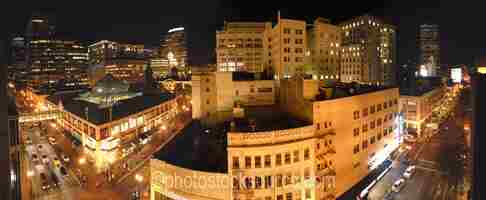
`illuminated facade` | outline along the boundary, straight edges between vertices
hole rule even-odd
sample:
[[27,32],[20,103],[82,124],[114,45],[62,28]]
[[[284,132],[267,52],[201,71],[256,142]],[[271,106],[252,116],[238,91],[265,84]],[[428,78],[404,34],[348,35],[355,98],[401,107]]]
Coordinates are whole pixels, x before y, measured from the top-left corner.
[[[234,114],[230,127],[226,133],[226,163],[220,163],[224,168],[216,170],[195,169],[194,165],[175,165],[169,161],[151,160],[151,200],[168,199],[275,199],[279,200],[290,199],[335,199],[341,195],[365,177],[388,157],[390,153],[398,147],[399,135],[397,131],[398,89],[362,85],[354,88],[342,86],[325,89],[327,99],[318,98],[318,87],[311,87],[318,80],[304,81],[298,78],[280,80],[280,100],[278,110],[269,105],[263,107],[244,106],[245,111],[242,117]],[[191,186],[173,183],[175,176],[184,181],[193,181]],[[290,114],[290,118],[282,118],[283,113]],[[194,103],[194,95],[203,95],[193,93],[193,109],[197,109]],[[214,159],[221,160],[216,154]],[[187,179],[195,176],[198,179]],[[193,185],[203,183],[206,185]]]
[[419,60],[421,67],[425,68],[426,73],[420,73],[427,76],[436,76],[439,70],[440,64],[440,45],[439,30],[439,26],[435,24],[424,24],[420,25],[419,32],[419,43],[420,53]]
[[152,58],[154,59],[150,59],[150,65],[153,70],[154,74],[157,77],[165,77],[169,75],[170,71],[169,65],[169,61],[168,59],[158,58]]
[[431,122],[433,111],[442,104],[446,89],[445,87],[437,87],[423,92],[411,93],[405,93],[401,92],[400,99],[400,112],[404,114],[405,126],[407,129],[409,134],[420,136],[422,136],[427,126]]
[[9,78],[16,81],[17,82],[24,81],[26,78],[27,73],[26,46],[26,42],[24,37],[16,37],[12,39],[11,48],[12,48],[11,57],[11,62],[9,66],[10,66],[8,73],[9,73]]
[[275,81],[271,80],[240,80],[231,72],[201,72],[199,73],[193,73],[191,83],[192,81],[192,99],[193,105],[192,110],[194,119],[208,118],[212,116],[216,116],[218,112],[229,112],[231,113],[235,103],[242,106],[262,106],[275,104],[276,98],[275,100],[276,90]]
[[307,65],[304,69],[304,73],[314,75],[313,79],[330,80],[339,80],[340,72],[340,49],[341,36],[339,27],[334,25],[328,20],[324,18],[317,18],[312,25],[312,28],[307,31],[308,39],[308,49],[306,53]]
[[166,34],[164,38],[161,42],[160,53],[161,58],[169,60],[169,65],[171,68],[174,67],[176,68],[179,74],[177,75],[182,75],[187,74],[189,70],[188,67],[188,62],[187,57],[188,59],[187,46],[187,42],[186,33],[184,27],[176,27],[169,30]]
[[91,86],[93,85],[107,74],[112,74],[116,79],[125,80],[129,82],[134,82],[142,80],[143,76],[143,71],[147,65],[146,54],[144,50],[144,45],[138,44],[126,44],[103,40],[89,46],[88,49],[89,53],[90,73],[89,72]]
[[88,85],[87,66],[88,57],[86,48],[76,41],[62,40],[33,40],[29,42],[29,58],[30,66],[28,71],[29,77],[28,85],[33,88],[42,91],[48,91],[55,90],[59,83],[60,82],[64,81],[63,86],[84,86]]
[[372,16],[364,15],[347,21],[340,24],[341,30],[342,45],[341,54],[341,81],[346,82],[357,82],[367,84],[394,85],[396,81],[396,29],[394,26],[387,24]]
[[26,33],[27,57],[27,74],[28,78],[27,85],[35,90],[42,93],[55,91],[58,87],[72,87],[85,86],[88,84],[87,71],[87,65],[88,57],[86,47],[82,46],[79,42],[71,40],[64,40],[54,37],[54,28],[49,22],[48,18],[44,16],[32,16],[28,24]]
[[395,63],[396,58],[395,51],[395,27],[385,24],[371,16],[361,16],[336,25],[324,18],[318,18],[311,24],[306,24],[305,20],[284,19],[279,16],[276,24],[272,26],[270,22],[226,22],[223,31],[216,32],[216,40],[218,71],[235,71],[262,72],[266,69],[268,74],[273,74],[275,79],[288,78],[294,76],[299,70],[316,79],[349,82],[357,82],[367,84],[391,85],[395,83],[396,76]]
[[168,126],[168,122],[176,115],[176,101],[178,97],[165,93],[154,95],[155,94],[148,95],[132,92],[128,90],[128,85],[123,81],[116,80],[113,76],[108,75],[97,83],[91,91],[83,93],[81,92],[75,92],[55,94],[47,97],[49,106],[59,110],[61,114],[56,123],[82,144],[82,146],[87,148],[97,166],[102,167],[113,162],[123,155],[122,152],[126,145],[136,144],[138,139],[144,135],[150,135],[157,131],[163,125]]
[[271,29],[271,22],[225,22],[223,30],[216,32],[216,43],[217,63],[218,71],[227,72],[235,71],[258,72],[262,72],[271,65],[271,58],[268,45],[269,45],[267,32]]

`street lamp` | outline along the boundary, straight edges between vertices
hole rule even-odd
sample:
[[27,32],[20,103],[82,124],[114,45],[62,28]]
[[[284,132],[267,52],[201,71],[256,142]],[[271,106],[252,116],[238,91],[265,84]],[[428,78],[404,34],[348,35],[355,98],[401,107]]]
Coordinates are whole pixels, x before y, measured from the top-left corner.
[[140,187],[142,186],[140,186],[143,180],[143,176],[138,174],[135,174],[135,180],[140,184],[137,184],[138,190],[137,188],[136,194],[139,194],[137,195],[136,195],[139,200],[141,195]]
[[32,170],[28,170],[27,172],[27,176],[30,177],[34,176],[34,171]]
[[79,164],[83,165],[86,161],[87,160],[83,157],[79,159]]

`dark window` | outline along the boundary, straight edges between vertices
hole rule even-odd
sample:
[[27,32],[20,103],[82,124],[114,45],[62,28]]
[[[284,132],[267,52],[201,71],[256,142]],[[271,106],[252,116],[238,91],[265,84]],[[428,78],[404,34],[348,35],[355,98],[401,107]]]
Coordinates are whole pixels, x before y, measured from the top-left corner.
[[235,169],[239,169],[239,158],[237,157],[233,157],[233,168]]

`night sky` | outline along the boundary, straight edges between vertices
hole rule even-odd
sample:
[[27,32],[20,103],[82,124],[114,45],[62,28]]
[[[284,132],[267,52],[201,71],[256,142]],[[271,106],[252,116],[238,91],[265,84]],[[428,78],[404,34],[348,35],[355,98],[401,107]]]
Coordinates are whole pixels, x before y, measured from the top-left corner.
[[277,10],[281,10],[282,16],[299,19],[306,19],[309,23],[318,16],[326,17],[336,22],[367,13],[384,18],[398,27],[398,63],[402,64],[411,59],[417,60],[418,52],[417,43],[418,25],[424,23],[436,23],[440,25],[441,33],[441,58],[443,64],[450,64],[471,63],[474,57],[486,54],[486,28],[484,20],[486,1],[428,0],[348,1],[294,1],[288,2],[280,1],[250,0],[240,1],[218,0],[166,0],[150,1],[146,0],[130,1],[43,1],[37,0],[32,2],[20,1],[10,1],[8,7],[4,5],[0,17],[2,21],[2,39],[17,33],[23,34],[28,18],[33,11],[39,11],[54,15],[57,35],[67,38],[75,39],[87,44],[103,39],[127,42],[138,42],[150,46],[158,45],[160,38],[169,28],[180,25],[185,26],[188,32],[190,60],[191,64],[204,64],[213,62],[215,41],[215,31],[221,29],[224,20],[252,20],[261,21],[276,20]]

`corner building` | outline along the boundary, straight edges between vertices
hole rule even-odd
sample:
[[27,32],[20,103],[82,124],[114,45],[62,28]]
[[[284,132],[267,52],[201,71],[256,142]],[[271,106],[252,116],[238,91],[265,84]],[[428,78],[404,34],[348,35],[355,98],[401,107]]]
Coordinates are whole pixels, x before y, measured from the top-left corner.
[[350,82],[354,81],[367,84],[390,85],[395,84],[396,76],[396,27],[385,23],[381,20],[372,16],[364,15],[347,21],[340,24],[341,28],[342,42],[341,67],[341,81],[346,82]]
[[[340,85],[322,90],[326,93],[324,99],[315,86],[316,80],[304,80],[297,78],[280,80],[280,104],[252,107],[254,106],[244,106],[244,117],[232,117],[229,128],[219,129],[210,128],[210,135],[226,135],[226,142],[216,151],[209,157],[203,141],[211,137],[190,128],[190,134],[182,133],[181,139],[175,138],[168,148],[184,145],[188,151],[194,152],[188,162],[181,161],[181,156],[175,156],[179,159],[171,159],[167,156],[156,157],[151,163],[152,176],[151,185],[152,199],[259,199],[263,200],[306,199],[317,199],[322,200],[335,199],[350,189],[387,158],[398,146],[399,136],[395,126],[398,109],[398,89],[365,85],[356,86]],[[203,188],[185,187],[181,185],[174,186],[163,180],[176,174],[185,175],[200,175],[204,178],[217,177],[224,179],[218,187],[218,194],[214,193],[210,186]],[[210,162],[210,167],[201,167],[206,159]],[[191,141],[185,145],[180,142],[185,139]],[[192,158],[198,158],[196,167]],[[212,149],[216,143],[208,142]],[[193,141],[199,141],[196,146]],[[171,155],[167,152],[162,154]]]

